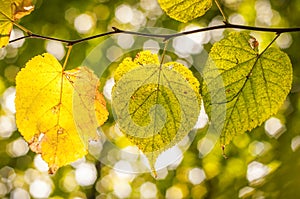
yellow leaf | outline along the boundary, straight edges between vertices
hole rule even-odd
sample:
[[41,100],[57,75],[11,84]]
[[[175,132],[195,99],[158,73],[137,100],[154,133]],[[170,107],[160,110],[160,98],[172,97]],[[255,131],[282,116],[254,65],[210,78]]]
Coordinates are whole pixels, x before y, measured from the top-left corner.
[[153,55],[150,51],[141,51],[134,60],[127,58],[120,64],[115,73],[116,83],[113,89],[112,100],[113,111],[117,117],[117,122],[120,128],[130,141],[134,144],[145,154],[149,161],[152,170],[155,174],[155,163],[158,156],[161,152],[175,145],[187,135],[196,123],[200,109],[199,83],[190,70],[180,63],[172,62],[160,65],[157,55]]
[[3,47],[7,45],[9,41],[10,34],[13,27],[13,23],[14,21],[19,19],[26,15],[30,14],[33,11],[34,7],[32,4],[32,0],[0,0],[0,47]]
[[158,0],[159,3],[161,7],[166,13],[169,16],[174,19],[185,23],[203,15],[211,8],[212,4],[212,0]]
[[11,1],[4,0],[0,0],[0,38],[0,47],[3,47],[7,45],[8,44],[11,30],[12,30],[13,24],[10,20],[9,17],[12,17],[11,2]]
[[14,0],[13,3],[13,19],[16,20],[20,19],[25,16],[29,14],[33,11],[34,7],[32,4],[32,0]]
[[65,72],[59,62],[50,54],[45,53],[41,56],[36,56],[26,64],[26,67],[19,72],[16,79],[16,97],[15,101],[16,107],[16,122],[19,130],[25,139],[29,144],[31,149],[37,153],[41,153],[43,158],[49,165],[49,172],[53,173],[60,167],[68,164],[84,156],[87,152],[87,139],[97,139],[96,129],[99,125],[103,124],[108,115],[103,97],[98,91],[99,81],[92,71],[85,67],[81,67]]

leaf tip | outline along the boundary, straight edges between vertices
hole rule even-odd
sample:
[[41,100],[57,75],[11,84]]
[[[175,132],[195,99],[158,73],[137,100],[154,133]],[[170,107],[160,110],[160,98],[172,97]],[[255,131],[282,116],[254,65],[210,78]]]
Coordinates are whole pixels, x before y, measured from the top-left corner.
[[222,152],[222,156],[223,154],[224,159],[228,159],[228,155],[227,157],[225,150],[225,145],[223,145],[221,146]]
[[58,166],[54,164],[54,165],[49,166],[48,174],[52,175],[56,173],[59,168],[59,166]]
[[151,174],[152,172],[153,177],[156,179],[158,177],[157,173],[155,169],[152,169]]

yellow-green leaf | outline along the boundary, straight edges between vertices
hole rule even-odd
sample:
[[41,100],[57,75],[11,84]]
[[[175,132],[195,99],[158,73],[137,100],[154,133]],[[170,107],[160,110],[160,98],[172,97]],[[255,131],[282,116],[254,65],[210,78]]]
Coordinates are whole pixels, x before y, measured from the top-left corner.
[[9,41],[10,34],[13,27],[13,21],[17,20],[21,18],[26,15],[30,14],[33,11],[34,7],[32,4],[32,0],[0,0],[0,47],[3,47],[7,45]]
[[113,89],[112,98],[112,102],[113,110],[117,118],[117,122],[121,130],[129,139],[134,144],[145,154],[149,161],[153,172],[155,172],[154,164],[158,155],[163,151],[173,146],[180,141],[183,137],[187,135],[196,123],[200,109],[199,83],[189,70],[181,64],[174,62],[167,63],[160,66],[157,55],[153,55],[148,51],[141,51],[133,61],[129,58],[124,59],[115,72],[115,76],[116,84]]
[[203,92],[203,97],[206,109],[210,115],[211,110],[218,110],[212,124],[217,129],[221,131],[221,144],[228,144],[236,134],[251,130],[260,125],[272,115],[276,113],[286,98],[291,88],[292,80],[292,66],[289,57],[283,52],[278,49],[271,47],[260,53],[258,51],[258,43],[255,38],[244,32],[233,32],[220,41],[214,44],[209,54],[209,59],[203,72],[204,83]]
[[161,8],[165,11],[167,15],[174,19],[185,23],[203,15],[211,8],[212,4],[212,0],[158,0],[159,3]]
[[16,78],[16,97],[15,101],[16,107],[16,121],[18,129],[33,151],[41,153],[43,158],[49,165],[49,172],[53,173],[60,167],[70,163],[87,154],[87,138],[97,139],[96,128],[104,122],[107,118],[108,114],[103,96],[98,91],[99,81],[92,71],[85,67],[81,67],[65,72],[59,62],[50,54],[45,53],[41,56],[37,56],[30,60],[22,70],[18,74]]

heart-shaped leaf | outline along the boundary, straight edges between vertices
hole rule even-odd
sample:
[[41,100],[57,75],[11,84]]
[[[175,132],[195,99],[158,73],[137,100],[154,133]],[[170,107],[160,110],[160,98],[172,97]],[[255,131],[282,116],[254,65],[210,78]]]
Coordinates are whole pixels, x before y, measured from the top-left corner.
[[214,44],[209,54],[209,59],[203,71],[204,84],[203,85],[203,97],[205,107],[209,115],[212,109],[219,110],[216,114],[215,119],[212,123],[216,128],[221,131],[221,144],[228,144],[236,134],[251,130],[260,125],[272,115],[276,113],[286,98],[291,88],[292,80],[292,66],[289,57],[283,52],[278,49],[271,47],[265,50],[261,53],[258,52],[258,43],[255,38],[244,32],[233,32],[220,41]]
[[157,55],[153,55],[148,51],[143,51],[138,54],[137,58],[133,61],[129,58],[124,59],[115,73],[116,84],[113,89],[112,98],[112,103],[113,109],[117,118],[117,122],[120,128],[133,144],[134,144],[145,154],[149,161],[153,172],[155,172],[155,162],[158,155],[163,151],[175,145],[187,135],[196,123],[200,109],[199,83],[190,70],[181,64],[172,62],[160,65]]
[[57,60],[50,54],[45,53],[41,56],[36,56],[25,65],[27,66],[19,72],[16,79],[16,97],[15,101],[16,107],[16,122],[20,132],[29,144],[31,149],[37,153],[41,153],[43,158],[49,165],[49,172],[53,173],[60,167],[70,163],[84,156],[87,152],[87,139],[97,139],[96,128],[101,125],[106,121],[108,114],[103,96],[98,92],[99,80],[89,68],[81,67],[69,71],[65,71]]

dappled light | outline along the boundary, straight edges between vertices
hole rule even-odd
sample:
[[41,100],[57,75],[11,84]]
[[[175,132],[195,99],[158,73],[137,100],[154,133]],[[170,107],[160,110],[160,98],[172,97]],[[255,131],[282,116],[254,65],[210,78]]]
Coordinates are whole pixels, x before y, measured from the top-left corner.
[[242,0],[199,0],[182,2],[165,0],[111,1],[106,0],[90,1],[36,1],[28,0],[15,2],[11,10],[11,1],[0,0],[0,198],[20,199],[41,198],[61,199],[66,198],[82,199],[93,198],[136,198],[145,199],[164,198],[169,199],[200,198],[294,198],[299,195],[300,135],[300,89],[299,23],[300,1]]
[[74,19],[74,25],[76,29],[79,33],[84,34],[90,32],[90,31],[93,27],[95,22],[94,23],[94,19],[89,15],[87,14],[82,14],[78,16]]

